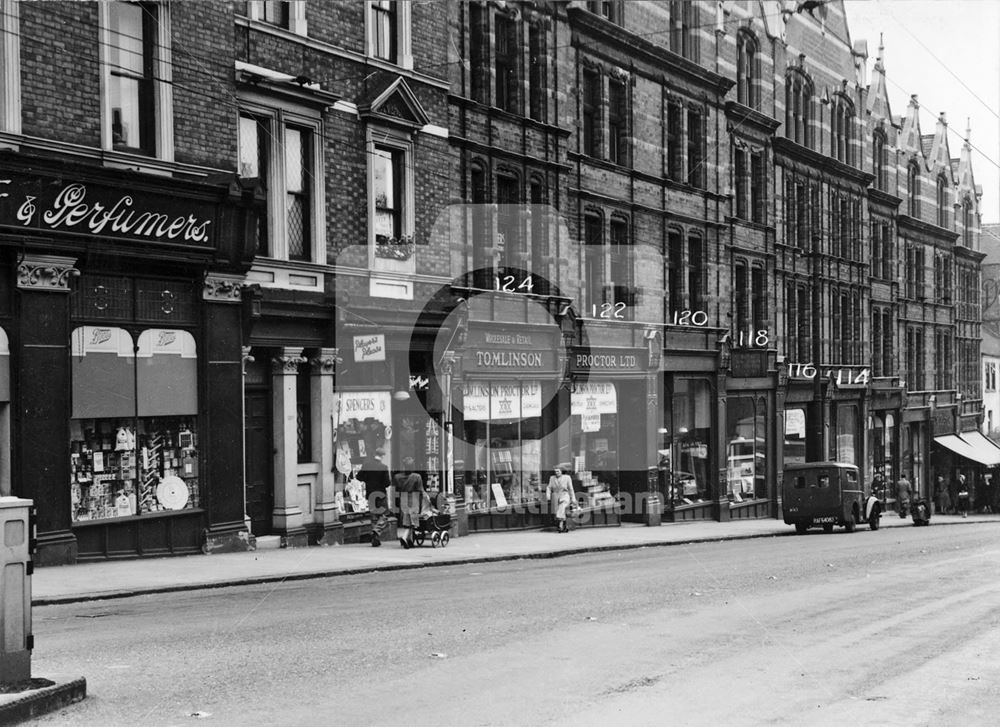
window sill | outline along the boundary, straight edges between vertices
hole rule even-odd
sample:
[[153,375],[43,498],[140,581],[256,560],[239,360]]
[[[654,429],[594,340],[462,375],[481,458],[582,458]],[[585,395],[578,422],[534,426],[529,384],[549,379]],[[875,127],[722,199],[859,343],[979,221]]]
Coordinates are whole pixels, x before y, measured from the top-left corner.
[[201,508],[185,508],[180,510],[173,510],[144,513],[140,515],[136,515],[116,518],[108,518],[89,520],[75,521],[71,524],[71,528],[87,527],[118,524],[127,524],[147,520],[188,515],[195,515],[200,516],[204,514],[205,510]]
[[282,288],[323,292],[326,273],[332,269],[328,266],[307,262],[290,261],[273,258],[257,258],[254,263],[246,278],[248,283],[258,283],[263,287]]

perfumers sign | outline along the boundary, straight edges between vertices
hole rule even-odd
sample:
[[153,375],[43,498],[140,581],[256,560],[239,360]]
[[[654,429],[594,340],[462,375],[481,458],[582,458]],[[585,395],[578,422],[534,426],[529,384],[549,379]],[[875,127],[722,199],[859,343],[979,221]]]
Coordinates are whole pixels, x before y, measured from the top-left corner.
[[67,183],[7,173],[0,170],[0,225],[5,226],[111,237],[138,238],[162,242],[202,245],[210,245],[214,204],[197,200],[179,199],[99,184]]

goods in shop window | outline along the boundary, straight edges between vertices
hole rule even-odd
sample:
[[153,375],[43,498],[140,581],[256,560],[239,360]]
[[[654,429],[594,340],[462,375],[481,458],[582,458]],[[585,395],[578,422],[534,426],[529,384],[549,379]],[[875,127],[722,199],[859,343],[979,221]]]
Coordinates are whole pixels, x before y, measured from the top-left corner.
[[156,490],[156,497],[160,504],[167,510],[182,510],[187,503],[189,496],[188,488],[182,479],[174,475],[168,475],[161,480]]
[[135,433],[128,427],[119,427],[116,432],[115,443],[115,451],[131,451],[135,449]]
[[116,515],[120,517],[131,516],[135,514],[135,510],[132,497],[121,490],[115,501]]
[[366,497],[366,488],[365,483],[355,478],[351,478],[345,487],[345,501],[348,506],[350,512],[357,512],[359,513],[368,511],[368,505]]

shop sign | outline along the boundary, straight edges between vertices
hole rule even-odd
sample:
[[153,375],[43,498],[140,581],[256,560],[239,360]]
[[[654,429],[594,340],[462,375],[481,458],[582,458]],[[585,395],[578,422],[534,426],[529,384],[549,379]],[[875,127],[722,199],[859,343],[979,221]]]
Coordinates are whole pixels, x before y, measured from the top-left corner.
[[610,383],[584,383],[576,385],[571,394],[571,415],[617,414],[617,398],[615,385]]
[[48,231],[63,231],[73,233],[210,246],[215,204],[198,200],[181,200],[161,194],[147,193],[109,184],[73,182],[66,183],[13,172],[0,172],[0,225]]
[[572,369],[576,372],[600,371],[605,372],[637,372],[646,370],[648,361],[648,349],[624,349],[592,348],[588,351],[575,350],[571,356]]
[[465,421],[488,421],[490,417],[490,388],[488,383],[472,382],[463,385],[463,412]]
[[511,351],[479,350],[471,352],[475,367],[482,369],[508,369],[512,368],[527,369],[540,369],[544,367],[545,360],[541,351]]
[[542,413],[541,386],[539,382],[522,382],[521,416],[524,418],[540,417]]
[[463,386],[463,413],[465,421],[480,421],[527,418],[542,416],[541,386],[539,382],[518,382],[469,382]]
[[594,413],[595,414],[586,413],[581,416],[581,428],[583,433],[596,432],[600,430],[601,426],[601,415]]
[[384,333],[364,336],[353,336],[354,362],[385,361],[385,340]]
[[730,368],[730,372],[733,377],[761,377],[766,375],[767,371],[767,356],[766,351],[756,350],[744,350],[740,349],[731,351]]
[[336,416],[338,423],[354,419],[362,421],[368,418],[374,418],[387,426],[391,426],[391,402],[390,393],[386,391],[377,392],[334,392]]
[[511,383],[495,383],[491,385],[490,403],[492,419],[516,419],[521,418],[520,382]]

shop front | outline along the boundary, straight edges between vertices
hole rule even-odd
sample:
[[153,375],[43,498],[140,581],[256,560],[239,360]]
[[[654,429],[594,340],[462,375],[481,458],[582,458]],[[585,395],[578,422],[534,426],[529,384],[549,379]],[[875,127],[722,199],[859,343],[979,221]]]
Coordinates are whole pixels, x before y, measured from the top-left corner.
[[866,482],[871,482],[873,489],[883,499],[894,496],[894,484],[899,478],[899,422],[901,421],[902,391],[900,387],[892,387],[880,386],[877,380],[873,383],[869,405],[867,433],[866,464],[864,476]]
[[647,450],[647,394],[650,384],[655,388],[655,379],[649,376],[649,349],[636,347],[581,347],[570,351],[570,369],[573,382],[570,388],[570,450],[576,487],[586,520],[595,524],[620,524],[621,520],[642,521],[648,507]]
[[784,464],[809,461],[834,461],[848,463],[863,468],[866,462],[866,451],[870,438],[865,436],[868,414],[869,368],[852,365],[816,367],[810,363],[804,364],[791,362],[785,364],[787,373],[784,395],[784,437],[782,450]]
[[729,520],[729,506],[724,492],[725,484],[719,451],[719,430],[720,414],[724,409],[719,397],[718,350],[714,343],[718,335],[716,329],[692,330],[669,330],[665,333],[661,369],[663,377],[662,422],[658,430],[657,462],[660,492],[663,503],[663,519],[670,521],[680,521],[710,519]]
[[460,413],[460,421],[456,421],[456,460],[464,466],[463,494],[469,531],[541,527],[546,521],[545,489],[554,466],[568,458],[568,452],[561,448],[557,431],[559,407],[568,407],[565,390],[560,388],[563,361],[559,355],[562,334],[556,325],[541,326],[481,323],[472,323],[461,358],[461,374],[455,404]]
[[14,153],[4,155],[5,194],[0,195],[0,243],[9,246],[4,257],[13,272],[14,303],[19,315],[11,324],[8,386],[0,406],[0,433],[11,445],[0,456],[0,473],[9,473],[10,493],[35,500],[38,511],[38,563],[53,564],[89,559],[192,553],[205,549],[245,549],[249,542],[243,518],[241,448],[238,436],[240,404],[240,284],[251,254],[241,233],[252,214],[252,200],[241,189],[35,160]]
[[777,516],[777,494],[772,483],[777,482],[773,456],[775,435],[775,382],[777,377],[771,359],[773,353],[761,348],[732,350],[730,357],[730,365],[726,379],[726,403],[724,436],[725,454],[725,487],[731,519],[742,519]]

